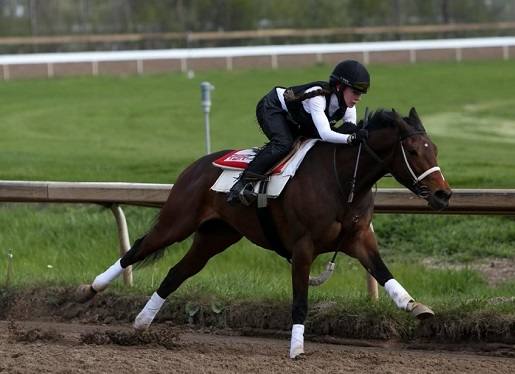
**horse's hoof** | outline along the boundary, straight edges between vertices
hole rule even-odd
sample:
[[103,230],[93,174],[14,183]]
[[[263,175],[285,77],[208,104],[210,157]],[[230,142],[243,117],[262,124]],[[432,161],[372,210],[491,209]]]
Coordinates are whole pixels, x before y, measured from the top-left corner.
[[147,330],[150,326],[154,318],[154,316],[149,315],[143,311],[137,315],[133,324],[133,328],[138,331],[143,331]]
[[298,352],[290,352],[290,358],[294,360],[301,359],[304,355],[304,351],[300,351]]
[[428,307],[423,304],[412,301],[408,305],[408,311],[416,318],[420,320],[422,320],[430,318],[434,316],[435,315],[433,311]]
[[82,284],[77,288],[76,292],[76,296],[77,302],[82,303],[84,303],[92,299],[97,293],[92,287],[91,285],[87,284]]
[[290,358],[292,359],[296,359],[301,358],[301,357],[304,353],[304,348],[303,344],[300,344],[290,348]]

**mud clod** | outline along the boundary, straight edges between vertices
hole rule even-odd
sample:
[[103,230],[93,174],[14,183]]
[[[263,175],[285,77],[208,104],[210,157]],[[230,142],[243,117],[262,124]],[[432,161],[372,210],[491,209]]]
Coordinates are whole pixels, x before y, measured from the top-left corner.
[[8,328],[8,332],[9,340],[19,342],[26,342],[31,343],[39,341],[54,342],[58,341],[63,339],[63,336],[55,330],[51,330],[45,331],[38,328],[32,329],[23,329],[17,324],[13,321],[9,321]]
[[81,342],[85,344],[103,345],[112,344],[123,346],[153,345],[164,347],[168,349],[173,349],[178,347],[179,337],[176,333],[167,329],[159,329],[161,330],[143,331],[127,331],[109,330],[102,332],[97,332],[82,334],[80,338]]

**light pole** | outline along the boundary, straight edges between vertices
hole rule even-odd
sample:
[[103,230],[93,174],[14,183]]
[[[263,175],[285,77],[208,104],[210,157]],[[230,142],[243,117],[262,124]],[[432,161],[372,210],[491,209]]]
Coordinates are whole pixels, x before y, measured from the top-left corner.
[[201,103],[204,112],[205,132],[206,154],[212,153],[211,152],[210,129],[209,120],[209,116],[211,105],[211,92],[215,87],[210,82],[205,81],[201,83]]

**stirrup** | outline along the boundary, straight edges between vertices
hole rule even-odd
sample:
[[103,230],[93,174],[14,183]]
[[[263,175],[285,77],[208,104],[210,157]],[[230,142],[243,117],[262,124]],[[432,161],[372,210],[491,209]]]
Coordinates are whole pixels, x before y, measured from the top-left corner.
[[257,196],[253,191],[253,183],[249,182],[240,181],[235,182],[237,183],[232,187],[227,196],[226,200],[230,205],[234,205],[237,203],[241,203],[242,205],[249,206],[256,200]]
[[236,205],[239,201],[240,203],[239,195],[239,191],[231,190],[230,190],[227,195],[226,200],[230,205]]
[[238,194],[239,199],[242,205],[247,206],[249,206],[253,204],[257,199],[257,195],[254,191],[254,187],[252,183],[251,184],[250,182],[245,184]]

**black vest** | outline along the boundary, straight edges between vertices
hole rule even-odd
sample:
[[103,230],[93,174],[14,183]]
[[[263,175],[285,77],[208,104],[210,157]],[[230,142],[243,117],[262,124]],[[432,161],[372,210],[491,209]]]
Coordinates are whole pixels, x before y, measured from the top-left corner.
[[[295,124],[299,131],[299,134],[310,138],[320,138],[320,136],[313,121],[310,113],[306,112],[301,101],[299,100],[289,101],[285,99],[285,103],[288,110],[288,119]],[[289,87],[287,90],[292,90],[295,96],[300,96],[308,89],[315,86],[319,86],[326,90],[330,90],[330,87],[328,83],[324,81],[317,81],[301,85]],[[343,118],[347,107],[341,107],[330,117],[328,112],[330,100],[332,94],[325,95],[326,103],[325,113],[329,121],[331,128],[333,128],[336,123]]]

